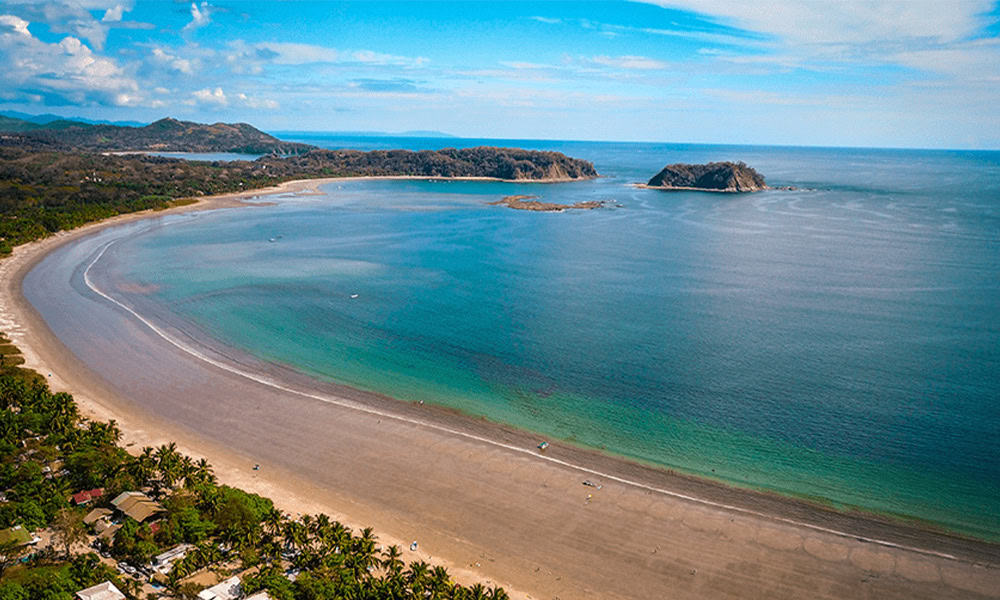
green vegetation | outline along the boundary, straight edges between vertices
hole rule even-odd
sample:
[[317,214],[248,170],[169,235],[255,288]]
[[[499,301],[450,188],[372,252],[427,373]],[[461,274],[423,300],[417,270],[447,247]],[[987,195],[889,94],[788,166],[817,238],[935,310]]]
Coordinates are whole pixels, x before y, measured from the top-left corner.
[[[144,570],[153,557],[182,543],[192,546],[161,580],[165,596],[187,598],[199,589],[185,578],[207,569],[226,576],[240,574],[246,594],[265,589],[275,600],[403,599],[507,599],[503,589],[456,585],[444,568],[418,561],[407,565],[398,546],[380,548],[370,528],[357,533],[321,514],[293,519],[277,510],[270,499],[217,483],[210,464],[180,454],[173,443],[131,454],[119,446],[120,432],[116,424],[84,420],[70,394],[51,392],[41,376],[15,365],[16,348],[0,336],[3,359],[0,374],[0,483],[7,499],[0,503],[0,528],[21,525],[32,530],[49,529],[53,543],[21,563],[28,550],[8,543],[0,547],[0,600],[52,599],[71,600],[74,592],[108,579],[132,598],[140,598]],[[122,575],[93,552],[73,553],[93,538],[82,516],[95,507],[111,507],[109,501],[122,491],[141,490],[162,503],[166,511],[155,523],[141,523],[119,514],[111,515],[121,526],[109,540],[96,539],[92,545],[114,559],[132,566],[137,575]],[[102,486],[105,495],[85,507],[71,507],[68,499],[74,491]]]
[[502,179],[535,180],[595,177],[592,164],[557,153],[497,148],[477,148],[414,152],[401,150],[368,152],[313,150],[301,156],[227,162],[196,162],[141,155],[110,155],[73,152],[33,151],[0,145],[0,255],[9,254],[14,246],[36,240],[57,232],[121,214],[188,203],[200,196],[257,189],[294,179],[352,176],[492,177]]
[[243,123],[229,124],[225,123],[203,124],[166,118],[142,127],[127,127],[105,124],[90,124],[67,120],[59,120],[43,124],[0,116],[0,132],[8,132],[6,136],[23,148],[59,150],[114,151],[143,150],[193,152],[230,152],[254,154],[276,154],[283,155],[304,153],[313,148],[309,145],[282,141]]
[[87,223],[126,213],[167,207],[177,199],[259,188],[292,178],[289,176],[270,176],[265,166],[247,162],[225,163],[201,163],[133,155],[111,155],[53,152],[37,152],[0,147],[0,254],[9,254],[13,246],[39,239],[57,231],[72,229]]

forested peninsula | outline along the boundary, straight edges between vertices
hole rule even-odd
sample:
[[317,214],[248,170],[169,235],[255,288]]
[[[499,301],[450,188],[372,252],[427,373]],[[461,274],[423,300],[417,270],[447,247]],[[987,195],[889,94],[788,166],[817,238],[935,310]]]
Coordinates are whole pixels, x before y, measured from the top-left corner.
[[[263,188],[298,179],[362,176],[386,176],[487,178],[522,181],[556,181],[597,177],[593,164],[558,153],[489,147],[414,152],[403,150],[380,151],[328,150],[283,142],[244,124],[201,125],[164,119],[143,128],[58,122],[47,127],[28,122],[27,130],[0,133],[0,255],[9,254],[14,246],[93,221],[140,210],[159,209],[202,196]],[[197,162],[138,154],[114,154],[126,150],[270,152],[255,161]],[[3,118],[0,129],[11,128],[13,119]]]

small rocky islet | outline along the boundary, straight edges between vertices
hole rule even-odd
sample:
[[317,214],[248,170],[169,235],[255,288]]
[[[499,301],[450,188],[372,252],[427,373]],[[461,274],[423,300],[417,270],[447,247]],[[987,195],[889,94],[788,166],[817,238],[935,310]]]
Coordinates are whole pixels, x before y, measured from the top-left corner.
[[602,201],[585,201],[572,204],[563,204],[543,202],[537,200],[538,196],[530,195],[514,195],[507,196],[499,200],[487,203],[490,205],[501,205],[512,209],[539,212],[561,212],[574,209],[581,210],[589,210],[599,208],[606,204]]
[[765,180],[756,170],[742,162],[713,162],[705,164],[688,164],[680,163],[668,165],[648,181],[645,187],[668,190],[688,190],[722,192],[752,192],[770,189]]

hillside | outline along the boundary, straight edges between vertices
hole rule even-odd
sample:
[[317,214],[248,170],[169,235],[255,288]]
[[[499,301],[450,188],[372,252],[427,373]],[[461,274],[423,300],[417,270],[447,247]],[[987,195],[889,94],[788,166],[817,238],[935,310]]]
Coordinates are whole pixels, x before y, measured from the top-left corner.
[[0,255],[10,253],[11,247],[89,222],[128,212],[167,206],[172,200],[220,193],[261,188],[292,179],[372,175],[438,177],[488,177],[517,180],[550,180],[587,178],[597,176],[591,163],[558,153],[492,148],[414,152],[403,151],[371,152],[314,150],[303,155],[288,158],[266,157],[254,161],[196,162],[151,156],[27,150],[16,143],[23,136],[11,134],[6,141],[0,134]]
[[533,151],[509,148],[478,147],[463,149],[447,149],[415,152],[403,150],[361,152],[352,150],[314,150],[302,155],[267,162],[270,173],[316,176],[391,176],[395,175],[437,177],[479,177],[512,180],[543,180],[552,181],[598,177],[592,163],[556,152]]
[[203,124],[166,118],[142,127],[127,127],[100,124],[94,125],[73,121],[57,121],[41,124],[0,116],[0,132],[18,133],[23,147],[55,150],[117,151],[228,152],[286,155],[304,153],[313,147],[304,144],[284,142],[245,123],[229,124],[225,123]]
[[762,190],[768,187],[763,177],[752,168],[741,162],[715,162],[704,164],[673,164],[665,167],[646,184],[650,187],[669,189],[688,189],[731,192],[749,192]]

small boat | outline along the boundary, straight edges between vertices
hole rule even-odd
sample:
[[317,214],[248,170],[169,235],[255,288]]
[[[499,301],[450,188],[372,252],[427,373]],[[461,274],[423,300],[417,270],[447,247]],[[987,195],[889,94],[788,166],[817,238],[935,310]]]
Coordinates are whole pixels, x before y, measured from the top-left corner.
[[351,299],[355,299],[359,297],[359,294],[355,293],[350,296]]

